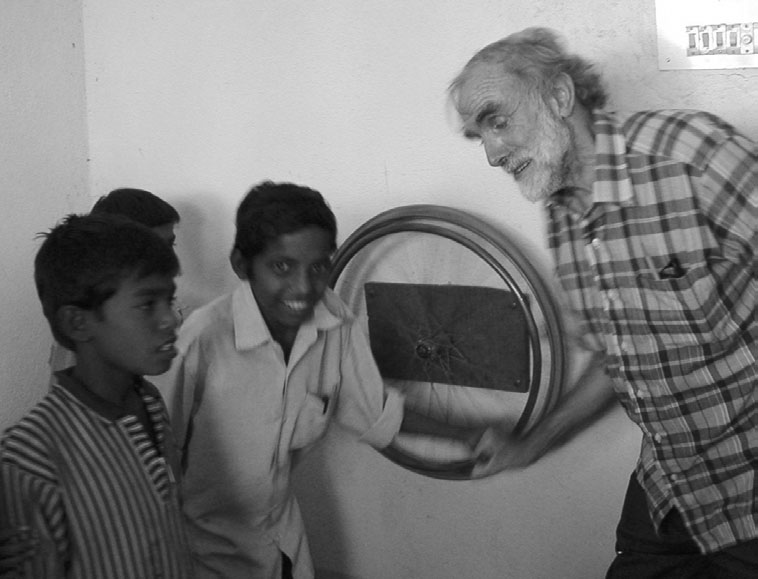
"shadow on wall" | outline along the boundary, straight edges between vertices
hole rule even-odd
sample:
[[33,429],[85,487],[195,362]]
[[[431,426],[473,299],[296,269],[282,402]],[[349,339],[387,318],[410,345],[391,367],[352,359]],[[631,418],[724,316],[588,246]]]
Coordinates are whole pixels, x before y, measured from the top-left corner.
[[181,218],[177,233],[177,248],[182,270],[178,282],[178,290],[179,298],[188,310],[193,310],[231,289],[234,285],[236,278],[229,263],[228,257],[234,237],[234,214],[219,202],[219,198],[209,193],[200,192],[187,194],[174,203]]

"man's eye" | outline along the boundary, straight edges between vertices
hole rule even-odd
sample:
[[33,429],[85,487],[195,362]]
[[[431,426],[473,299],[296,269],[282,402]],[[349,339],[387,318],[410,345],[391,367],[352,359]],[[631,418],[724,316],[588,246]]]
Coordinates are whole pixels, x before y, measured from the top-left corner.
[[150,300],[140,303],[138,306],[139,309],[146,311],[151,311],[155,306],[155,300]]
[[488,130],[496,131],[500,131],[504,130],[507,126],[508,121],[506,117],[502,115],[492,115],[485,120],[485,125]]

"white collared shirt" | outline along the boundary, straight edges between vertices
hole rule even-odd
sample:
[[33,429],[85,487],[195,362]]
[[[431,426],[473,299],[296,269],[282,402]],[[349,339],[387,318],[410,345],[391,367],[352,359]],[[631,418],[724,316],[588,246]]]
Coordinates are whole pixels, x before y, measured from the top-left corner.
[[272,339],[248,284],[243,282],[233,293],[222,297],[193,313],[182,326],[177,346],[179,353],[170,371],[155,381],[166,399],[178,443],[183,451],[184,477],[184,508],[199,576],[280,578],[281,550],[292,559],[296,579],[313,577],[313,568],[299,508],[290,490],[291,451],[304,449],[321,438],[332,420],[356,434],[360,439],[379,449],[388,445],[399,430],[402,419],[402,397],[395,391],[385,389],[364,333],[340,299],[329,289],[316,307],[312,319],[300,326],[287,365],[279,344]]

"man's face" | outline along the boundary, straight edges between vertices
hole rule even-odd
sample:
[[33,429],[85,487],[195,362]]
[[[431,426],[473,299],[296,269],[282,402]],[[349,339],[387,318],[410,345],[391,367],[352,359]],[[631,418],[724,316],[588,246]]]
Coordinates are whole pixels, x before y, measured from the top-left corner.
[[532,202],[542,201],[564,186],[571,171],[570,161],[574,145],[571,131],[566,121],[562,118],[534,91],[528,91],[521,80],[512,75],[504,74],[498,66],[490,64],[475,65],[462,85],[458,96],[457,107],[463,123],[463,132],[467,138],[477,140],[483,144],[490,166],[501,167],[515,179],[523,195]]
[[119,375],[130,379],[134,375],[156,375],[167,371],[176,353],[175,345],[177,321],[173,308],[175,285],[172,275],[152,275],[139,279],[133,276],[122,281],[116,293],[104,302],[99,311],[89,311],[85,314],[91,317],[92,346],[99,362],[95,364],[104,374],[103,379],[114,381]]
[[[247,279],[260,310],[274,338],[287,334],[292,335],[300,325],[311,317],[315,306],[326,290],[331,266],[331,236],[326,230],[316,226],[309,226],[292,233],[281,235],[269,244],[264,251],[248,262],[241,277]],[[240,268],[235,268],[240,276]]]

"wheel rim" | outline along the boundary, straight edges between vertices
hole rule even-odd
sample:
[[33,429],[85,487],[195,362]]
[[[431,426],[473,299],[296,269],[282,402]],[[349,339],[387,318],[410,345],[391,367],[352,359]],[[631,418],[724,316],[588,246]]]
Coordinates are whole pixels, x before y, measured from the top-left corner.
[[[459,283],[475,279],[485,288],[492,288],[500,304],[503,299],[514,300],[523,319],[528,347],[528,386],[524,393],[459,384],[451,377],[446,385],[431,381],[385,379],[386,383],[404,390],[409,401],[438,419],[453,420],[476,426],[496,421],[507,425],[515,436],[532,428],[552,406],[560,394],[566,362],[560,316],[549,289],[525,255],[506,234],[464,211],[436,205],[411,205],[386,211],[367,221],[348,237],[334,257],[330,284],[359,318],[367,333],[373,333],[373,319],[369,323],[366,287],[377,285],[377,292],[410,284],[412,290],[428,293],[425,288],[440,288],[445,291],[477,292],[478,284]],[[469,478],[474,461],[461,456],[460,450],[445,452],[406,436],[403,444],[395,443],[382,452],[391,460],[410,470],[432,477],[454,479]],[[415,356],[426,364],[436,345],[420,335],[404,349],[413,348]],[[454,338],[465,342],[479,331],[471,331],[468,336],[460,333]],[[407,333],[412,332],[398,319],[397,324]],[[494,336],[493,324],[488,321],[485,325]],[[374,340],[371,347],[377,355],[377,345]],[[482,373],[487,374],[489,367],[483,367]]]

